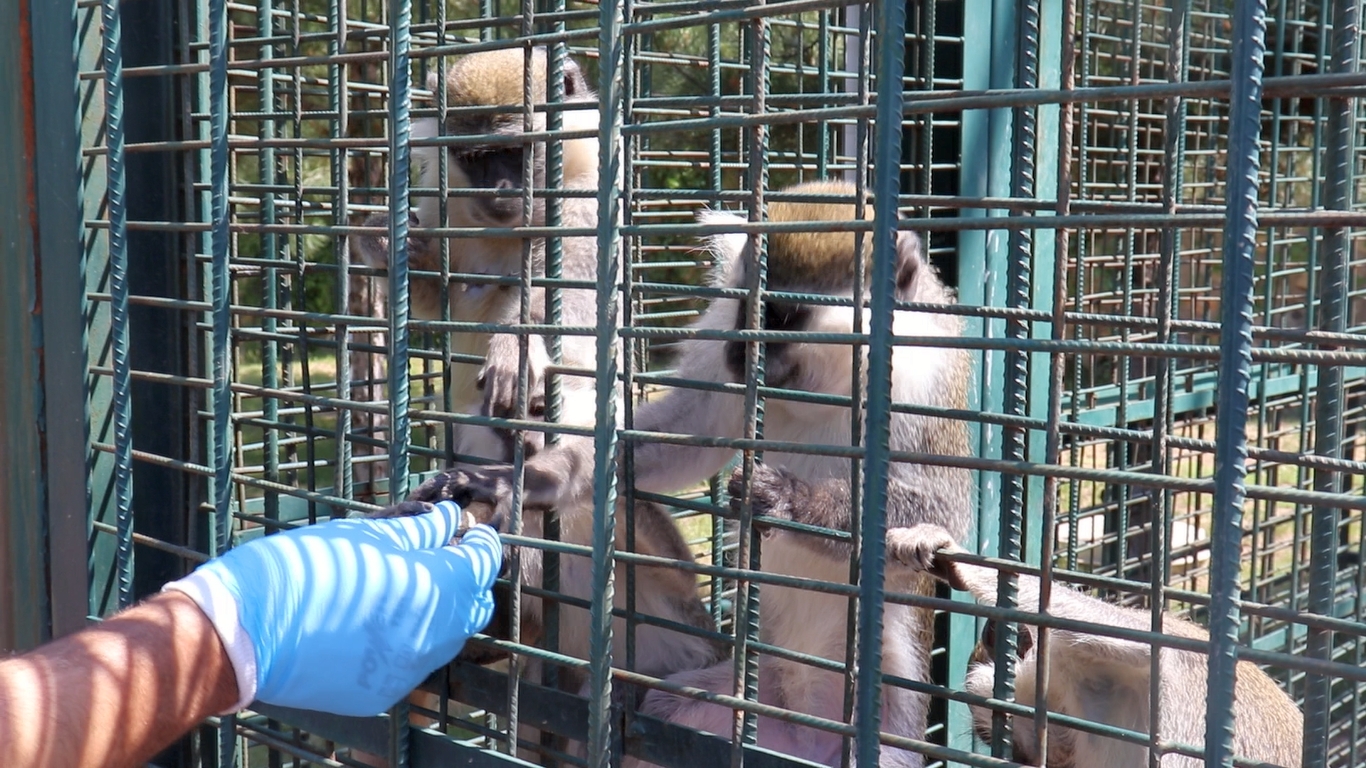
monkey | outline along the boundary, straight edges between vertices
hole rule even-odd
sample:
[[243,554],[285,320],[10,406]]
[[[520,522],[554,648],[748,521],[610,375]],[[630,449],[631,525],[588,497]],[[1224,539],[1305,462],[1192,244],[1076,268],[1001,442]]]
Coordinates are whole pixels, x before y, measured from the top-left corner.
[[[534,152],[534,187],[545,187],[545,143],[509,143],[524,134],[522,112],[491,114],[485,109],[472,114],[459,108],[513,105],[523,102],[524,50],[510,49],[470,54],[450,65],[443,85],[433,74],[430,88],[444,87],[451,112],[442,130],[449,137],[493,136],[487,144],[456,143],[449,147],[448,187],[510,194],[450,198],[445,201],[448,227],[506,227],[545,224],[545,200],[536,197],[531,218],[525,218],[521,195],[524,151]],[[691,634],[644,623],[636,625],[636,671],[661,676],[683,669],[712,664],[726,654],[713,619],[700,600],[695,575],[677,568],[636,566],[636,611],[701,631]],[[454,408],[500,418],[514,414],[519,348],[514,335],[457,333],[453,339],[456,352],[487,357],[477,377],[464,365],[452,371],[450,388]],[[500,276],[518,275],[522,269],[523,238],[452,238],[449,263],[452,271]],[[450,315],[454,320],[513,325],[520,321],[520,291],[514,286],[470,285],[449,290]],[[632,551],[692,564],[691,552],[667,509],[641,501],[634,505],[635,533]],[[597,189],[598,141],[590,138],[564,140],[564,188]],[[481,426],[459,425],[455,453],[498,461],[511,461],[513,447],[506,434]],[[589,658],[590,619],[588,610],[563,603],[559,611],[559,652],[582,659]],[[590,378],[569,375],[563,384],[563,424],[592,425],[595,414],[595,389]],[[595,281],[598,259],[595,237],[564,237],[562,277],[578,281]],[[528,418],[544,420],[544,382],[550,359],[542,336],[530,336]],[[591,597],[591,563],[585,556],[560,555],[561,592],[586,601]],[[589,327],[596,322],[596,299],[593,290],[562,289],[563,323]],[[415,317],[440,318],[441,281],[417,279],[410,286]],[[562,348],[565,366],[592,369],[597,362],[593,337],[565,335]],[[563,226],[594,228],[598,222],[595,198],[571,197],[563,199]],[[544,615],[540,597],[524,596],[519,619],[523,643],[542,639]],[[597,103],[577,63],[569,59],[563,68],[565,103]],[[415,236],[408,241],[413,267],[439,272],[439,239]],[[565,514],[560,539],[573,544],[591,544],[591,504],[587,514]],[[413,148],[422,187],[439,186],[439,147]],[[376,267],[388,264],[387,237],[353,239],[353,254]],[[525,546],[518,559],[522,583],[542,587],[543,551]],[[502,583],[495,589],[496,611],[489,633],[506,639],[513,618],[507,614],[510,593]],[[547,55],[544,48],[535,48],[532,57],[535,104],[546,103]],[[414,224],[438,226],[441,200],[422,197],[415,207]],[[565,130],[596,129],[597,110],[564,112]],[[527,510],[523,535],[542,538],[547,510]],[[459,658],[476,663],[495,662],[506,654],[468,647]],[[532,239],[533,277],[544,276],[545,241]],[[573,692],[586,683],[581,670],[562,669],[560,684]],[[422,512],[424,504],[402,503],[376,513],[384,517]],[[544,322],[544,289],[532,289],[533,322]],[[543,444],[543,433],[527,432],[526,455],[533,457]],[[436,135],[436,120],[414,122],[414,135]],[[620,658],[625,654],[626,623],[618,618],[615,633]],[[528,660],[528,679],[539,683],[538,660]],[[387,214],[376,214],[366,224],[387,228]],[[626,550],[625,523],[619,522],[617,547]],[[545,112],[535,113],[533,130],[545,130]],[[619,589],[616,608],[626,608],[626,590]],[[623,501],[616,511],[619,518],[629,513]],[[623,564],[617,578],[625,580]]]
[[[1048,711],[1145,732],[1150,730],[1151,645],[1071,630],[1052,629],[1049,646],[1050,670],[1046,695]],[[1236,669],[1233,750],[1243,759],[1286,768],[1300,767],[1304,716],[1288,695],[1253,662],[1239,661]],[[995,605],[998,586],[997,569],[939,558],[935,552],[965,553],[942,527],[926,524],[887,530],[887,568],[928,573],[985,604]],[[1204,653],[1164,648],[1160,652],[1160,738],[1195,745],[1204,743],[1208,660]],[[1148,747],[1077,730],[1049,721],[1045,765],[1049,768],[1140,768],[1148,765]],[[1116,606],[1061,585],[1053,586],[1047,615],[1102,625],[1149,631],[1153,620],[1147,610]],[[993,697],[995,621],[988,621],[970,660],[964,686],[970,694]],[[1031,707],[1035,701],[1038,654],[1034,626],[1020,625],[1015,701]],[[1038,766],[1040,757],[1031,717],[1010,715],[1014,761]],[[1040,583],[1036,576],[1019,574],[1017,604],[1021,612],[1038,612]],[[1194,623],[1164,614],[1162,631],[1171,636],[1208,641],[1208,632]],[[971,707],[974,732],[984,740],[990,739],[992,712],[984,707]],[[1204,764],[1203,759],[1167,753],[1158,762],[1164,768],[1193,768]]]
[[[854,297],[856,234],[849,232],[774,232],[768,236],[768,290],[844,297],[853,306],[834,306],[781,299],[764,301],[763,325],[766,330],[850,333],[867,295]],[[740,469],[731,475],[731,495],[752,497],[756,514],[818,517],[818,524],[839,531],[850,531],[853,514],[848,459],[767,449],[745,489]],[[764,586],[760,628],[763,642],[844,663],[845,633],[846,597],[785,587]],[[886,519],[891,527],[931,522],[964,536],[972,520],[970,475],[965,468],[896,462],[889,469]],[[689,433],[705,437],[738,438],[744,423],[744,397],[732,390],[676,387],[636,408],[634,430]],[[850,345],[786,342],[766,344],[766,386],[861,399],[863,392],[854,390],[853,358],[867,349]],[[966,351],[946,348],[897,346],[892,351],[892,395],[897,402],[966,409],[970,363]],[[584,510],[592,489],[594,462],[591,444],[567,442],[532,457],[525,465],[523,506]],[[837,721],[843,720],[843,686],[840,674],[772,656],[759,658],[759,700]],[[660,493],[686,488],[719,472],[734,457],[733,447],[642,442],[634,447],[634,487]],[[760,550],[763,571],[847,583],[851,551],[847,542],[769,526]],[[768,398],[765,402],[763,438],[799,444],[850,444],[853,414],[848,406]],[[884,671],[910,679],[927,680],[932,631],[930,611],[888,604],[884,616]],[[840,181],[816,181],[791,186],[767,204],[768,222],[854,221],[856,187]],[[485,467],[475,471],[456,468],[429,479],[414,495],[417,499],[491,503],[501,519],[510,502],[512,467]],[[967,427],[962,421],[898,411],[891,414],[891,449],[964,457],[969,451]],[[726,384],[746,381],[745,342],[690,337],[680,349],[676,378]],[[895,233],[895,296],[898,301],[948,305],[955,300],[926,259],[918,236],[904,229]],[[843,740],[837,734],[760,719],[758,745],[828,765],[838,764]],[[716,734],[730,734],[733,709],[654,689],[647,694],[640,712]],[[730,232],[709,240],[718,264],[715,282],[726,289],[744,287],[756,263],[747,236]],[[928,703],[926,696],[890,686],[884,691],[883,724],[890,733],[918,738],[924,735]],[[893,331],[902,336],[953,337],[961,334],[961,320],[947,313],[896,310]],[[723,296],[713,300],[692,327],[705,330],[744,329],[747,325],[746,300]],[[731,661],[672,675],[671,681],[719,693],[734,692]],[[883,766],[922,766],[923,755],[889,747],[882,752]],[[704,224],[734,225],[743,221],[733,214],[713,210],[701,216]],[[921,575],[910,577],[907,589],[928,594],[933,580]],[[819,197],[819,202],[780,199]]]
[[[456,228],[544,226],[546,199],[534,197],[530,219],[525,217],[522,195],[524,152],[533,151],[533,188],[546,188],[546,143],[515,143],[524,130],[522,110],[511,108],[524,100],[524,50],[502,49],[463,56],[447,68],[444,85],[449,113],[443,127],[435,117],[412,121],[412,137],[420,140],[438,135],[492,138],[485,144],[459,143],[448,147],[416,146],[410,150],[420,188],[440,188],[440,152],[447,151],[447,189],[486,191],[476,196],[447,196],[446,226]],[[486,358],[477,374],[466,364],[452,367],[450,389],[457,411],[501,417],[514,415],[520,352],[515,334],[454,333],[453,354]],[[510,285],[466,283],[447,288],[451,320],[514,326],[520,322],[520,290]],[[452,272],[514,278],[522,273],[523,237],[451,238],[449,267]],[[598,185],[598,141],[592,137],[562,140],[564,190],[596,190]],[[510,432],[465,423],[457,427],[455,454],[511,462]],[[563,237],[562,279],[592,282],[596,277],[597,249],[594,237]],[[528,419],[544,418],[544,383],[550,359],[543,336],[528,337]],[[442,284],[438,278],[414,279],[410,286],[411,313],[417,319],[433,320],[441,317]],[[596,302],[592,290],[561,289],[562,323],[581,326],[594,324]],[[597,223],[596,198],[574,196],[561,198],[561,226],[592,229]],[[563,67],[564,105],[596,104],[596,97],[575,61],[567,59]],[[428,236],[409,239],[409,261],[415,271],[441,272],[440,240]],[[564,366],[591,369],[595,364],[595,343],[588,335],[564,335],[561,344]],[[356,260],[378,269],[388,265],[387,235],[354,237],[350,247]],[[564,412],[592,409],[593,393],[582,377],[566,376]],[[417,199],[409,223],[424,227],[439,227],[442,201],[432,195]],[[531,96],[538,107],[546,104],[547,54],[542,46],[532,50],[534,74]],[[565,109],[561,120],[564,131],[596,130],[597,110]],[[545,275],[545,240],[531,239],[532,278]],[[545,290],[536,286],[531,292],[532,323],[545,322]],[[524,437],[526,450],[533,453],[543,445],[544,433],[529,430]],[[367,227],[388,228],[388,213],[376,213],[364,221]],[[532,130],[545,131],[546,112],[533,114]],[[444,86],[434,71],[427,83],[433,93]],[[500,105],[512,111],[487,113]]]

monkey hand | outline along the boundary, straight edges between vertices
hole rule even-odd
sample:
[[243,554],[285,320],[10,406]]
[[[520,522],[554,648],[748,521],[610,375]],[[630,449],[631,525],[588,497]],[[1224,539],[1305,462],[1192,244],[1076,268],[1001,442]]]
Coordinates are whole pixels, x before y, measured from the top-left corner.
[[[499,418],[512,418],[516,416],[516,405],[520,367],[520,353],[517,337],[509,334],[494,334],[490,339],[485,363],[478,376],[477,387],[484,395],[482,415]],[[528,340],[527,383],[528,390],[526,414],[530,419],[543,419],[545,410],[544,378],[550,360],[542,337],[532,336]]]
[[[755,525],[767,527],[761,517],[782,520],[795,520],[801,508],[810,498],[811,490],[809,485],[784,469],[765,464],[754,464],[750,479],[748,494],[755,520]],[[733,472],[728,485],[732,511],[738,514],[745,497],[745,487],[743,467],[737,467]],[[769,528],[766,534],[771,533],[773,529]]]
[[453,468],[435,475],[410,494],[409,499],[401,505],[424,504],[452,501],[461,506],[467,519],[502,532],[510,516],[512,495],[513,467],[489,466],[477,471],[469,471]]
[[[435,504],[410,499],[365,515],[368,519],[386,519],[419,515],[436,510]],[[479,524],[489,524],[495,514],[488,505],[473,504],[461,509],[461,520],[452,542],[457,541],[470,529]]]
[[[389,264],[389,236],[386,232],[378,235],[366,234],[352,235],[349,239],[349,247],[354,259],[370,267],[378,269],[386,269]],[[363,227],[388,230],[390,218],[388,213],[374,213],[361,222]],[[407,240],[410,259],[429,246],[431,241],[410,236]],[[408,219],[410,229],[419,226],[418,218],[415,213],[410,213]]]
[[214,624],[234,669],[240,697],[232,712],[254,701],[354,716],[375,715],[391,706],[438,667],[453,658],[470,636],[486,627],[495,606],[491,590],[502,563],[502,547],[496,533],[488,527],[474,526],[457,545],[448,545],[462,520],[455,504],[439,504],[429,513],[392,519],[347,519],[307,526],[253,540],[207,562],[185,578],[167,585],[192,597]]
[[939,526],[931,524],[920,524],[909,527],[888,529],[886,535],[886,558],[889,565],[901,566],[916,572],[926,573],[949,584],[960,591],[967,591],[967,587],[955,564],[943,558],[936,557],[936,553],[941,550],[951,553],[967,552],[957,544],[946,530]]

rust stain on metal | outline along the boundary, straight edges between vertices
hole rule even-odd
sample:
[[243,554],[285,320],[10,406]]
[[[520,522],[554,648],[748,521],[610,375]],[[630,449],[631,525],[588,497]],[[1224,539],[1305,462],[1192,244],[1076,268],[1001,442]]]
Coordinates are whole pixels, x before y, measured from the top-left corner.
[[36,159],[36,106],[34,88],[34,62],[32,36],[32,24],[29,0],[19,0],[18,7],[20,50],[20,76],[21,102],[24,113],[23,128],[24,156],[28,160],[25,184],[25,194],[33,246],[34,283],[35,287],[30,313],[36,316],[41,314],[41,291],[36,289],[41,280],[41,260],[39,256],[36,177],[36,169],[33,164]]

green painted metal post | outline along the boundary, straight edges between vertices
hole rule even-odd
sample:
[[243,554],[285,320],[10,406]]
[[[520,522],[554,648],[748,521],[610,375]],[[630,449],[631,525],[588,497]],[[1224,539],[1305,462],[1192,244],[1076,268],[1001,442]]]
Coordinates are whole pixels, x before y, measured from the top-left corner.
[[[967,196],[1005,196],[1007,189],[1008,156],[988,149],[993,146],[1008,147],[1008,111],[971,110],[962,114],[961,131],[960,194]],[[1000,248],[990,243],[987,231],[973,230],[958,233],[960,302],[971,305],[983,305],[1001,296],[1003,274],[988,273],[988,247]],[[1000,476],[990,472],[973,472],[978,489],[975,539],[964,546],[985,554],[995,554]],[[965,671],[978,632],[976,618],[954,613],[949,619],[948,685],[961,690]],[[1002,356],[997,352],[974,354],[975,385],[970,392],[970,407],[979,410],[999,409],[999,388],[991,384],[991,373],[1000,370]],[[996,46],[966,46],[963,55],[963,87],[968,90],[984,90],[998,84],[991,71]],[[963,14],[965,40],[994,40],[997,30],[992,0],[966,0]],[[973,745],[967,706],[960,702],[949,702],[948,745],[956,749],[971,750]],[[1000,456],[999,430],[985,425],[973,424],[972,455]],[[982,336],[1000,326],[1000,321],[970,318],[965,325],[965,335]],[[978,207],[960,212],[964,218],[986,217],[990,213]]]
[[1248,409],[1252,338],[1252,294],[1258,203],[1258,155],[1266,6],[1264,0],[1246,0],[1234,9],[1232,92],[1230,99],[1227,210],[1223,247],[1223,282],[1220,368],[1216,430],[1217,456],[1212,533],[1209,682],[1205,744],[1207,764],[1229,768],[1233,765],[1232,743],[1234,686],[1240,618],[1242,507],[1245,496],[1247,445],[1245,418]]
[[858,765],[871,766],[879,763],[882,691],[881,684],[886,518],[880,513],[887,506],[891,432],[892,338],[897,231],[897,205],[901,182],[903,82],[905,58],[906,5],[900,2],[884,2],[877,8],[877,116],[873,186],[874,220],[868,350],[866,456],[863,466],[863,516],[859,524],[860,558],[857,661],[858,683],[854,722],[859,726],[856,750]]
[[86,475],[85,363],[78,134],[76,112],[76,63],[73,56],[50,56],[51,51],[72,50],[76,37],[75,8],[59,4],[17,3],[8,7],[0,43],[0,112],[0,171],[4,196],[0,244],[0,356],[11,368],[0,384],[0,465],[0,586],[0,647],[21,650],[85,626],[87,611],[86,549],[88,498],[82,478]]
[[[85,400],[87,353],[85,330],[84,259],[81,243],[81,190],[76,73],[77,24],[74,5],[38,2],[29,4],[34,53],[33,92],[43,96],[34,100],[34,169],[41,295],[43,406],[40,428],[44,434],[43,458],[46,481],[47,547],[49,563],[61,564],[48,570],[51,637],[59,637],[87,625],[88,582],[83,565],[86,561],[90,499],[84,479],[88,473],[88,427]],[[52,55],[65,50],[72,55]]]
[[0,293],[0,352],[8,370],[0,379],[0,517],[0,649],[27,649],[40,643],[49,635],[43,514],[46,501],[41,448],[42,373],[41,360],[42,331],[38,241],[33,154],[35,141],[31,22],[27,3],[12,3],[0,11],[0,151]]
[[[1353,205],[1354,172],[1359,161],[1354,150],[1358,116],[1355,99],[1343,98],[1328,101],[1324,197],[1325,208],[1348,211]],[[1344,333],[1348,326],[1349,262],[1353,260],[1348,227],[1335,227],[1324,230],[1319,295],[1319,318],[1311,326],[1327,332]],[[1331,615],[1337,586],[1340,510],[1330,504],[1313,507],[1309,571],[1309,609],[1317,614]],[[1344,436],[1345,374],[1343,366],[1323,366],[1317,373],[1315,454],[1341,459]],[[1327,675],[1311,675],[1306,678],[1304,764],[1320,765],[1328,763],[1333,683]],[[1349,73],[1358,70],[1362,7],[1359,0],[1337,0],[1332,7],[1332,35],[1329,66],[1332,72]],[[1315,659],[1333,659],[1333,632],[1310,628],[1306,653]],[[1314,490],[1332,493],[1343,492],[1342,473],[1325,467],[1314,471]]]
[[590,659],[589,678],[591,688],[588,717],[588,751],[590,768],[605,768],[612,763],[611,674],[613,638],[615,511],[617,500],[617,402],[616,397],[617,357],[614,351],[619,338],[619,297],[617,286],[620,269],[620,214],[622,181],[623,123],[625,46],[621,30],[625,20],[619,3],[602,3],[599,18],[599,171],[597,243],[599,256],[596,285],[596,379],[595,407],[596,417],[594,463],[590,632],[592,647],[601,650]]

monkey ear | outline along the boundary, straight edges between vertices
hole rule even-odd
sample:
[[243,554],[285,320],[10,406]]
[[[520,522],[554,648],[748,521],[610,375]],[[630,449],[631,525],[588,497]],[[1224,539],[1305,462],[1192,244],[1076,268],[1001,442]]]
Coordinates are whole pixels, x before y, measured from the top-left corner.
[[434,97],[440,85],[440,79],[437,71],[433,70],[428,73],[426,82],[428,90],[431,91]]
[[[1017,624],[1016,651],[1016,658],[1021,659],[1025,658],[1035,645],[1035,637],[1036,627],[1024,624]],[[989,651],[994,653],[997,627],[997,621],[988,619],[985,623],[979,641],[980,645]]]
[[[725,232],[704,236],[704,244],[717,260],[713,283],[722,286],[733,284],[743,264],[743,256],[749,242],[749,236],[741,232]],[[697,221],[703,225],[735,226],[746,223],[746,219],[729,212],[720,210],[703,209],[697,213]]]
[[566,57],[563,68],[564,80],[564,91],[566,99],[573,100],[583,99],[590,94],[590,89],[585,76],[577,63],[572,58]]
[[922,239],[915,233],[908,230],[899,230],[897,234],[896,253],[896,265],[895,276],[898,293],[904,293],[909,290],[916,277],[926,264]]

